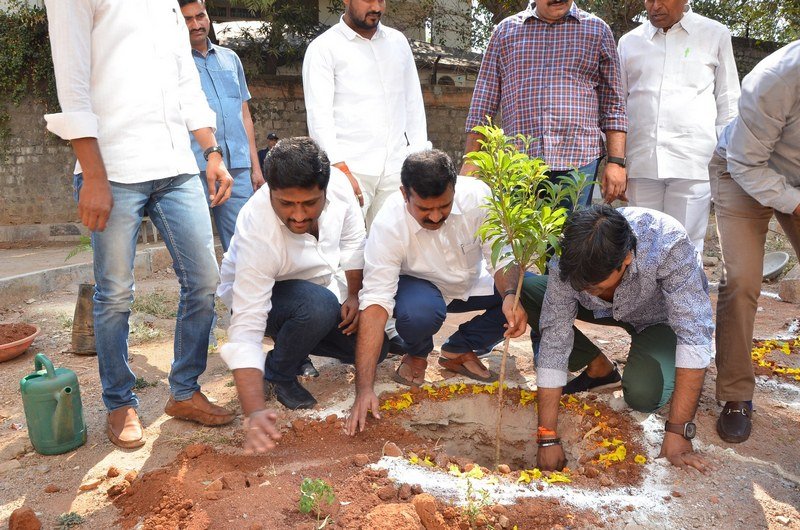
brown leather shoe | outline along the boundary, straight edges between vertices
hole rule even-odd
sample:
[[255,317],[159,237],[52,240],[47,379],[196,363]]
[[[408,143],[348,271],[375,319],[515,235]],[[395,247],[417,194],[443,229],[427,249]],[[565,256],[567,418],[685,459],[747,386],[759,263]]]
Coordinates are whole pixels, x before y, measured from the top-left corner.
[[231,422],[235,418],[235,414],[222,407],[210,403],[207,397],[201,391],[196,391],[189,400],[177,401],[171,395],[165,407],[165,413],[173,417],[197,422],[204,425],[213,426],[223,425]]
[[752,408],[746,401],[727,401],[723,408],[717,423],[717,431],[721,439],[730,443],[740,443],[746,441],[750,436],[752,425]]
[[145,444],[143,429],[136,410],[131,406],[124,406],[108,413],[107,418],[107,434],[110,441],[114,444],[119,447],[128,449],[140,447]]

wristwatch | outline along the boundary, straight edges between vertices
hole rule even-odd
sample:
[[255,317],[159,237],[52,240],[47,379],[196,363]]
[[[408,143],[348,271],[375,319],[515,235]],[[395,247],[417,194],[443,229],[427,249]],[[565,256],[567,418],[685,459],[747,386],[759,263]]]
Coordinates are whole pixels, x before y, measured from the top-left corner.
[[626,157],[620,157],[608,156],[607,158],[607,162],[609,163],[613,163],[618,165],[621,167],[625,168],[627,159]]
[[687,422],[683,424],[677,423],[670,423],[668,420],[665,424],[665,431],[669,432],[683,436],[687,440],[691,440],[695,437],[696,433],[696,427],[695,423],[691,422]]
[[203,156],[206,161],[207,161],[210,155],[215,152],[220,154],[221,157],[224,157],[222,148],[218,145],[217,145],[210,147],[203,152]]

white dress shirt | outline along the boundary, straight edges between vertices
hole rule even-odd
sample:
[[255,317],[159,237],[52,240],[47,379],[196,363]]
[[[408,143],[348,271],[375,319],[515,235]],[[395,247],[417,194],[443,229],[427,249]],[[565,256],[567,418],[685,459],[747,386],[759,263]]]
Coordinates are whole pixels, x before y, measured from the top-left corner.
[[365,227],[362,215],[346,176],[336,168],[331,168],[331,176],[326,195],[326,202],[319,220],[319,239],[310,234],[293,234],[280,220],[271,206],[269,186],[262,186],[242,208],[237,219],[235,234],[221,264],[221,282],[216,293],[232,312],[231,324],[228,330],[228,342],[221,349],[221,356],[231,370],[242,368],[257,368],[263,371],[266,358],[262,345],[267,319],[272,306],[271,299],[273,287],[276,281],[291,280],[304,280],[326,287],[336,295],[341,303],[346,299],[347,288],[344,270],[363,270]]
[[726,124],[735,117],[740,90],[729,30],[721,24],[690,11],[665,33],[647,21],[621,38],[618,47],[621,62],[623,87],[626,96],[629,121],[626,152],[629,178],[709,180],[708,167],[719,134]]
[[381,305],[391,317],[393,313],[399,275],[407,275],[429,281],[439,289],[447,304],[455,299],[466,300],[472,296],[491,295],[494,291],[494,273],[508,262],[500,261],[496,269],[491,266],[491,242],[482,243],[477,233],[487,216],[487,212],[482,206],[490,195],[490,189],[479,180],[469,177],[458,177],[451,214],[437,231],[425,229],[409,213],[400,190],[388,199],[372,224],[365,248],[365,261],[363,287],[359,295],[361,310],[371,305]]
[[331,163],[345,162],[352,172],[376,176],[399,173],[403,161],[409,153],[426,149],[428,145],[425,113],[419,79],[411,50],[406,37],[398,31],[380,24],[371,39],[364,39],[341,20],[314,40],[307,49],[303,65],[303,84],[309,134],[326,151]]
[[[121,183],[136,183],[199,172],[190,144],[188,131],[215,126],[215,115],[208,106],[190,50],[188,30],[175,0],[46,0],[47,13],[59,103],[63,112],[45,115],[48,130],[67,140],[89,137],[97,138],[109,181]],[[75,173],[81,172],[80,166],[76,165]]]

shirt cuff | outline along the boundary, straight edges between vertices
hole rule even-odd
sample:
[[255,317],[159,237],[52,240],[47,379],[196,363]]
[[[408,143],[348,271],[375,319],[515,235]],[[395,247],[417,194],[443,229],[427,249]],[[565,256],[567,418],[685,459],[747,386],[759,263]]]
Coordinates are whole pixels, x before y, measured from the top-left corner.
[[99,119],[97,115],[91,112],[66,112],[44,115],[47,125],[48,130],[65,140],[70,140],[78,138],[97,138],[99,131]]
[[678,344],[676,348],[676,368],[699,369],[703,369],[707,367],[715,356],[713,345],[690,345]]
[[800,192],[795,188],[787,187],[784,194],[782,194],[776,199],[774,207],[783,213],[791,215],[800,203]]
[[567,372],[562,370],[547,368],[542,368],[536,367],[536,383],[538,388],[560,388],[565,386],[567,381]]
[[244,368],[255,368],[259,370],[263,373],[267,356],[263,349],[261,344],[228,342],[220,348],[220,355],[231,371]]
[[627,132],[628,128],[628,122],[627,117],[623,116],[611,116],[605,118],[601,120],[600,127],[602,131],[616,131]]
[[340,269],[345,271],[352,270],[363,270],[365,263],[363,247],[358,250],[350,253],[346,252],[343,252],[340,258]]
[[384,300],[380,300],[372,298],[360,298],[359,309],[361,312],[370,306],[377,305],[383,307],[387,312],[390,319],[393,315],[394,305],[394,300],[388,301]]
[[189,115],[187,115],[185,119],[188,131],[194,131],[204,128],[210,128],[216,133],[216,114],[209,108],[206,110],[198,110]]

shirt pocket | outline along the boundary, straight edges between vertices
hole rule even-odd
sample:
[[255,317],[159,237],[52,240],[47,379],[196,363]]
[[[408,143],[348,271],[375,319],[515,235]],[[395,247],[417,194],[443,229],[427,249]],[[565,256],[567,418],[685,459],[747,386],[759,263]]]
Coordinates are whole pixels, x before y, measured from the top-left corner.
[[472,270],[477,268],[481,261],[483,256],[482,249],[482,245],[478,242],[473,242],[460,245],[460,251],[458,254],[460,267],[467,270]]

